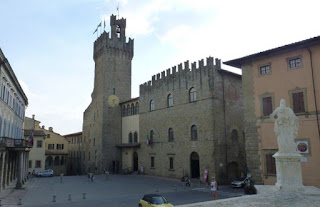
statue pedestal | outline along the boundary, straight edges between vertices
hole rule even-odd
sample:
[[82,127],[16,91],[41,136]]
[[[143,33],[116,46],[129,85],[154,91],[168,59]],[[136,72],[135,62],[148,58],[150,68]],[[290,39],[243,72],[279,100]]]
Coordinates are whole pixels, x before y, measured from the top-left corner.
[[298,153],[280,153],[278,152],[272,156],[276,159],[276,163],[277,183],[275,184],[278,190],[285,191],[303,191],[304,187],[302,183],[302,174],[301,169],[300,158],[303,156]]

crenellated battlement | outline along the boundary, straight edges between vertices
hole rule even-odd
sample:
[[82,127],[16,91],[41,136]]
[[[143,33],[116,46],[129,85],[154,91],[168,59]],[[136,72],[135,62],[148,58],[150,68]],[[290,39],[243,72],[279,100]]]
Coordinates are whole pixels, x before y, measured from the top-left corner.
[[189,78],[193,79],[202,79],[206,77],[210,77],[213,76],[215,70],[221,69],[221,60],[217,58],[215,59],[212,57],[207,57],[205,65],[204,59],[198,60],[198,67],[196,62],[191,63],[191,68],[188,60],[164,71],[155,75],[153,75],[151,81],[146,82],[140,85],[140,95],[155,88],[161,87],[163,84],[167,84],[171,82],[175,83],[176,82],[179,86],[185,80]]
[[126,40],[125,32],[126,24],[126,19],[122,18],[117,20],[115,15],[111,15],[110,20],[111,32],[103,32],[94,43],[94,53],[93,55],[94,59],[104,52],[108,52],[110,55],[123,56],[127,57],[131,59],[133,58],[134,52],[133,47],[134,49],[134,40],[130,38],[129,39],[127,43]]

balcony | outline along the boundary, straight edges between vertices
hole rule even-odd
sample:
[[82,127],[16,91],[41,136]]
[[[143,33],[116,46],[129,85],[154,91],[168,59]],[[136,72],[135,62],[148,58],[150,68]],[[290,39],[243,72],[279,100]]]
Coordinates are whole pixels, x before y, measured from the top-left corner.
[[28,140],[20,139],[15,139],[7,137],[0,137],[0,147],[13,148],[22,148],[31,147],[29,146],[29,142]]

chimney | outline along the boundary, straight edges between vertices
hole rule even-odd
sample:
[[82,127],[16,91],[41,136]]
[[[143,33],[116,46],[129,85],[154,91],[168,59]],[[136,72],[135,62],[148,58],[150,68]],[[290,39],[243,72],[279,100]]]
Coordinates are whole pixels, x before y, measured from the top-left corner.
[[52,132],[53,132],[53,128],[51,127],[49,127],[49,131]]
[[35,119],[35,115],[33,113],[32,117],[33,121]]
[[45,127],[46,126],[42,125],[42,129],[45,129]]

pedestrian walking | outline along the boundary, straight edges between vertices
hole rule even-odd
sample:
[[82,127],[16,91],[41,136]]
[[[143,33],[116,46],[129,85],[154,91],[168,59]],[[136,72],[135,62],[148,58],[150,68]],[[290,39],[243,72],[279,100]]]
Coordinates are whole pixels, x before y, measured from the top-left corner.
[[218,199],[217,198],[217,192],[218,186],[217,182],[216,182],[214,177],[212,177],[211,182],[211,190],[213,197],[214,200]]
[[91,182],[95,181],[94,180],[94,175],[92,171],[91,173]]
[[62,172],[60,175],[60,183],[62,183],[63,182],[63,178],[64,174]]
[[190,180],[187,174],[185,178],[186,186],[187,187],[191,187],[190,182]]
[[106,180],[108,180],[109,176],[109,171],[108,170],[105,172],[106,176]]

